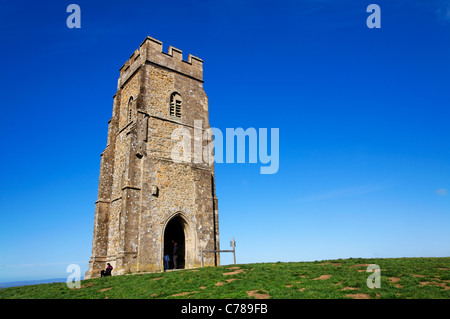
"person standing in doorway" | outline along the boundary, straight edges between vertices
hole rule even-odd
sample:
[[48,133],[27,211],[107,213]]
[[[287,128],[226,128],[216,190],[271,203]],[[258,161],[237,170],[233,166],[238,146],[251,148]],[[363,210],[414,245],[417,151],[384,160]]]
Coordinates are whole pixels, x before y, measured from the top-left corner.
[[165,254],[167,255],[164,255],[164,270],[170,269],[169,268],[169,263],[170,259],[169,254]]
[[172,254],[173,258],[173,262],[174,268],[172,269],[177,269],[177,264],[178,250],[178,246],[176,241],[172,240],[173,246],[173,252]]

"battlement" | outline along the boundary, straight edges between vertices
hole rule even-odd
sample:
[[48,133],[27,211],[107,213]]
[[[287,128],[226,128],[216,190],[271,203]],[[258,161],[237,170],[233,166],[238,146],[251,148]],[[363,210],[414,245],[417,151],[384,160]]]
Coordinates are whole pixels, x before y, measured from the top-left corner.
[[189,53],[187,61],[183,60],[183,55],[182,50],[169,46],[167,53],[163,52],[163,42],[148,36],[133,53],[130,57],[120,69],[120,76],[118,84],[120,88],[136,70],[143,64],[154,64],[188,76],[197,80],[203,82],[203,60],[190,54]]

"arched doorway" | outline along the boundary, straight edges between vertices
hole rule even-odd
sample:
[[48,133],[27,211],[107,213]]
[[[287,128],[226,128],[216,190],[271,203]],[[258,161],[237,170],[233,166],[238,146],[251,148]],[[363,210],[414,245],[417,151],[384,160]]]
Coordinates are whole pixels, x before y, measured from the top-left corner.
[[169,265],[169,269],[173,269],[174,266],[172,257],[173,253],[173,248],[174,246],[172,241],[177,242],[178,248],[177,269],[184,269],[186,265],[185,261],[186,253],[186,222],[181,215],[175,215],[167,224],[164,233],[164,255],[169,255],[170,259]]

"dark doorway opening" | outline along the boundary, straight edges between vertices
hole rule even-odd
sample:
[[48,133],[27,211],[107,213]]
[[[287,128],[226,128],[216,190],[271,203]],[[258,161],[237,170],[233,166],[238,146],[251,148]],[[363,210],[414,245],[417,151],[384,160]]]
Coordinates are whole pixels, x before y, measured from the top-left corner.
[[185,269],[185,234],[184,227],[185,223],[181,216],[175,216],[167,225],[164,234],[164,256],[169,255],[170,260],[169,265],[169,269],[174,269],[173,256],[173,251],[174,245],[172,241],[176,242],[178,246],[177,269]]

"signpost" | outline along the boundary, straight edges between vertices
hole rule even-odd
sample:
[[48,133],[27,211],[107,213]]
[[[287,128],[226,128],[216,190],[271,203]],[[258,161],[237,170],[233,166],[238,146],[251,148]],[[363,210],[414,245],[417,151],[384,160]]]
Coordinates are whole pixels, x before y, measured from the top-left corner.
[[230,245],[232,248],[232,250],[203,250],[203,246],[201,249],[201,266],[203,269],[204,265],[204,261],[203,261],[205,252],[206,253],[211,253],[211,252],[215,253],[228,252],[232,252],[233,254],[234,265],[235,263],[236,265],[236,258],[235,251],[236,243],[234,239],[234,237],[232,237],[232,241],[230,241]]

